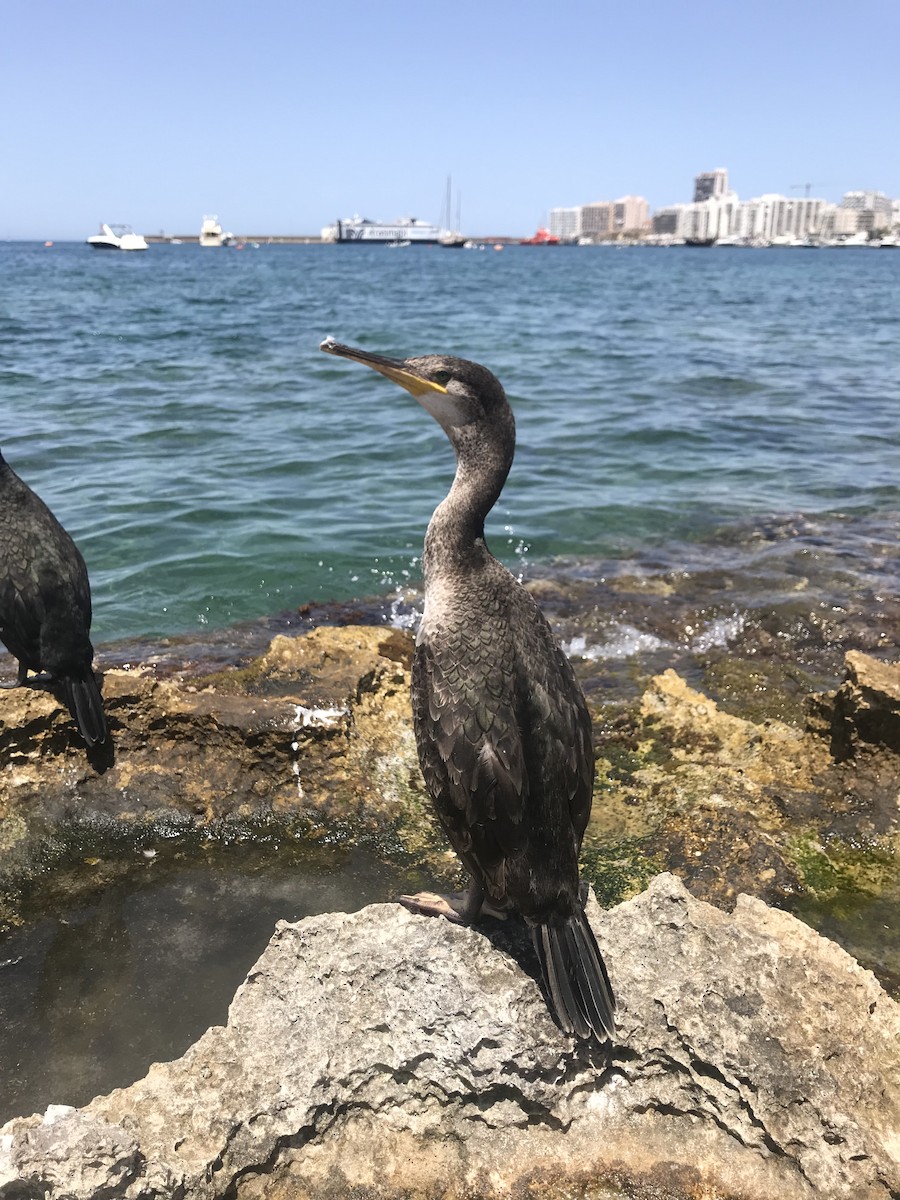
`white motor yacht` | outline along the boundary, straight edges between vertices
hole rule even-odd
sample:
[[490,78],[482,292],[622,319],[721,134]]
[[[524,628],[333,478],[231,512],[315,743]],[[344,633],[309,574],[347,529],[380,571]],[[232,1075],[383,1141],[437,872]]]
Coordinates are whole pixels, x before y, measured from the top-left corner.
[[205,247],[219,247],[232,245],[235,236],[231,233],[225,233],[216,215],[204,215],[199,236],[199,245]]
[[142,235],[135,234],[129,226],[117,225],[113,226],[103,223],[101,227],[101,232],[91,236],[87,239],[87,244],[97,249],[108,249],[134,251],[148,249],[148,243]]

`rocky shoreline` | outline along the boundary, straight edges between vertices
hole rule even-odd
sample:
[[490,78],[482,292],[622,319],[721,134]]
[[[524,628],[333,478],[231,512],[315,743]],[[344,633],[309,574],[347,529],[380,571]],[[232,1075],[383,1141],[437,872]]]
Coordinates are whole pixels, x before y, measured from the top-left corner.
[[[151,669],[106,670],[103,685],[112,743],[87,755],[58,699],[49,691],[21,688],[5,694],[0,721],[0,920],[10,929],[39,904],[41,884],[57,865],[89,855],[107,863],[123,848],[151,848],[155,838],[229,838],[239,831],[282,829],[294,837],[366,845],[424,864],[445,882],[452,882],[456,865],[435,825],[419,774],[409,712],[410,632],[380,626],[318,627],[298,636],[277,635],[264,654],[237,669],[157,677]],[[900,789],[900,669],[858,651],[848,651],[842,686],[804,698],[803,723],[735,715],[670,668],[650,677],[637,700],[610,703],[589,659],[576,660],[594,716],[597,772],[593,814],[584,845],[584,872],[605,905],[635,896],[658,871],[674,870],[696,896],[727,908],[741,892],[787,908],[808,892],[854,884],[854,861],[889,872],[898,834],[897,794]],[[890,987],[900,979],[891,963],[868,963]]]
[[[210,1091],[225,1040],[236,1073],[245,1052],[228,1040],[260,966],[238,993],[227,1030],[210,1030],[184,1058],[79,1111],[11,1121],[0,1139],[0,1196],[250,1197],[526,1195],[560,1176],[559,1195],[888,1196],[900,1189],[896,1127],[897,1018],[892,1001],[852,959],[778,908],[789,910],[838,941],[895,996],[900,990],[900,939],[870,918],[870,907],[900,899],[897,796],[900,792],[900,668],[884,661],[897,608],[864,637],[828,636],[818,653],[766,630],[786,622],[784,611],[735,624],[726,641],[605,661],[590,649],[604,637],[576,582],[568,592],[540,577],[530,584],[567,642],[593,712],[598,772],[582,867],[607,914],[594,913],[624,1002],[619,1042],[608,1058],[586,1060],[549,1023],[529,973],[507,979],[531,1016],[467,1040],[451,1030],[436,1050],[406,994],[381,1021],[344,1011],[344,1037],[361,1038],[359,1066],[338,1077],[324,1064],[305,1099],[294,1076],[275,1085],[264,1055],[254,1085],[282,1088],[253,1119],[236,1108],[197,1149],[176,1153],[185,1095],[215,1104]],[[112,746],[88,757],[58,699],[37,688],[6,692],[0,712],[0,921],[9,931],[60,902],[60,879],[74,896],[103,889],[125,860],[175,838],[183,847],[260,836],[369,848],[381,856],[419,864],[440,885],[458,882],[458,869],[433,820],[418,771],[409,713],[410,631],[382,624],[317,626],[308,623],[236,662],[102,664]],[[429,987],[466,993],[465,1005],[485,1006],[500,969],[484,933],[454,930],[377,907],[355,916],[322,917],[281,929],[266,954],[286,954],[288,1008],[313,1004],[291,964],[297,945],[337,938],[346,949],[346,989],[370,987],[349,971],[373,944],[409,942],[407,970],[421,953],[436,963]],[[698,941],[669,999],[659,973],[687,953],[681,933],[650,960],[627,931],[634,920],[650,943],[689,927]],[[865,1088],[829,1110],[816,1089],[830,1090],[829,1054],[887,1105],[873,1118]],[[742,937],[767,937],[765,996],[742,943],[728,961],[724,942],[740,927]],[[617,578],[603,586],[636,611],[660,580]],[[359,1166],[376,1138],[390,1147],[378,1177]],[[780,1032],[777,1073],[763,1048],[787,1024],[803,1030],[789,1046]],[[706,608],[702,619],[679,610],[678,624],[707,629],[723,612]],[[455,1086],[436,1081],[431,1067],[455,1056]],[[822,995],[810,991],[810,977],[781,972],[787,960],[811,972]],[[513,933],[492,939],[518,962]],[[401,1119],[397,1088],[416,1083]],[[778,1107],[813,1121],[796,1129]],[[627,1085],[636,1102],[620,1107],[618,1090]],[[155,1091],[165,1077],[171,1114]],[[676,923],[657,920],[662,909],[681,913]],[[447,1123],[450,1149],[434,1140]],[[484,1075],[470,1069],[489,1050]],[[731,1038],[736,1013],[744,1043]]]

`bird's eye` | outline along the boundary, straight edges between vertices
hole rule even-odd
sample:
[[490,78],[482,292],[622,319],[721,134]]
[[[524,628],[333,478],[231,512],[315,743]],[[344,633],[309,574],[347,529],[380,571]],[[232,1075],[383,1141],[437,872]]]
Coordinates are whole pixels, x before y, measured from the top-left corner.
[[445,386],[452,380],[452,372],[445,370],[438,370],[433,375],[433,380],[441,386]]

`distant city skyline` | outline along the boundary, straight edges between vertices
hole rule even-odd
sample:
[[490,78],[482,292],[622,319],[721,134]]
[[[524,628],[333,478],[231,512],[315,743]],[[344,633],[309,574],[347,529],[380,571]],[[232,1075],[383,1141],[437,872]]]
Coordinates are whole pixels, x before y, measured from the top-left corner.
[[878,237],[880,245],[897,246],[900,233],[900,198],[893,198],[876,189],[849,190],[837,205],[812,194],[813,183],[793,184],[792,191],[803,190],[803,195],[786,195],[770,191],[744,199],[730,186],[727,166],[699,172],[694,176],[692,199],[654,210],[651,218],[649,206],[644,197],[628,195],[615,200],[551,208],[548,233],[561,241],[587,243],[637,238],[668,243],[673,240],[704,244],[761,245],[806,243],[811,238],[818,244],[843,244],[849,239],[869,241]]
[[103,222],[126,222],[145,234],[198,232],[203,213],[217,212],[226,228],[245,233],[314,234],[331,221],[357,213],[386,221],[406,214],[435,222],[440,216],[448,173],[461,200],[462,229],[471,235],[530,235],[554,207],[634,195],[647,198],[651,211],[688,200],[694,174],[727,163],[733,188],[743,197],[805,188],[835,204],[850,189],[872,189],[900,197],[900,163],[889,138],[900,95],[894,52],[900,35],[900,7],[885,3],[856,6],[849,38],[847,7],[825,0],[812,11],[761,0],[752,12],[699,0],[686,10],[649,0],[637,18],[620,6],[599,11],[589,0],[563,0],[550,11],[534,2],[419,6],[403,13],[345,0],[338,9],[319,0],[261,0],[251,11],[231,0],[210,7],[188,0],[109,7],[92,0],[69,6],[50,0],[7,5],[0,28],[0,91],[9,117],[2,135],[4,185],[0,191],[0,238],[84,239]]

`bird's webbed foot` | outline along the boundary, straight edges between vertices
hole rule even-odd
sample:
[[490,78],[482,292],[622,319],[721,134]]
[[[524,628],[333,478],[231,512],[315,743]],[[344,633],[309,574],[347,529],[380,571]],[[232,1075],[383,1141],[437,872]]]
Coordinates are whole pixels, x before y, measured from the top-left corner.
[[7,690],[12,690],[19,687],[28,687],[40,690],[44,689],[55,680],[49,672],[36,673],[29,678],[29,670],[21,661],[18,665],[16,681],[0,683],[0,688]]
[[3,682],[0,686],[3,690],[13,690],[19,687],[27,686],[28,668],[22,662],[18,662],[17,667],[17,676],[15,682]]
[[507,913],[495,907],[485,899],[484,888],[473,882],[465,892],[444,895],[431,892],[421,892],[414,895],[405,895],[398,897],[398,901],[412,912],[429,916],[440,916],[459,924],[473,924],[482,914],[504,920]]

